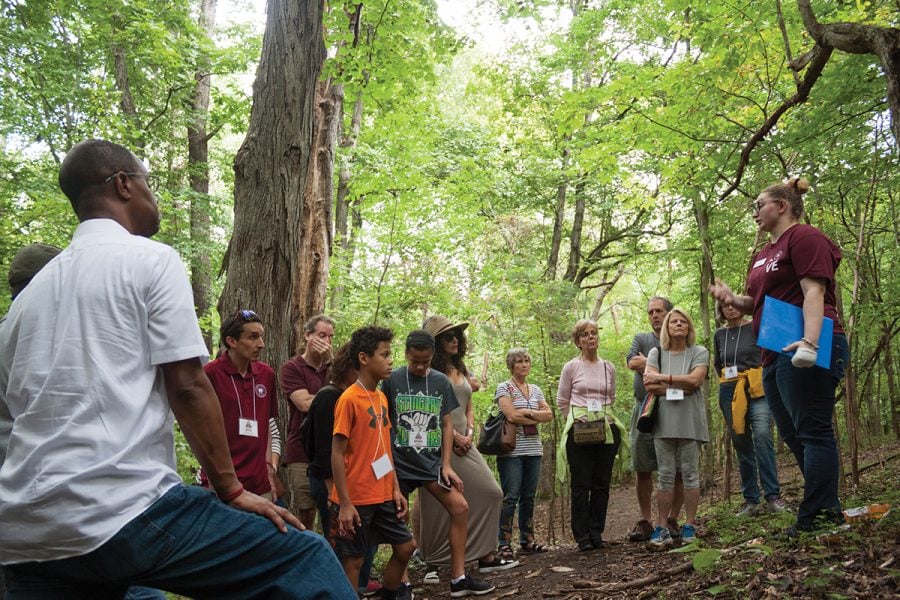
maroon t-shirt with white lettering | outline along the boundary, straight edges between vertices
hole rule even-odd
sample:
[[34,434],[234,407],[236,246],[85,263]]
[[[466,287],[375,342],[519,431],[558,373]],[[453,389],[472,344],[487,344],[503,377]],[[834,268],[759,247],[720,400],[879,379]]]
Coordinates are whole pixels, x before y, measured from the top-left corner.
[[287,437],[282,461],[285,464],[310,462],[304,451],[300,436],[300,428],[308,413],[300,411],[290,399],[290,395],[297,390],[305,389],[314,397],[327,381],[327,372],[330,364],[322,365],[321,369],[317,370],[307,363],[300,354],[286,361],[280,372],[280,384],[289,408],[289,417]]
[[[265,494],[271,490],[268,476],[267,455],[269,444],[269,418],[277,418],[278,412],[274,370],[266,364],[258,361],[251,362],[246,377],[240,374],[226,353],[203,367],[211,382],[221,406],[227,440],[236,475],[246,490],[256,494]],[[239,427],[240,419],[256,420],[256,436],[240,434]],[[208,485],[206,474],[201,471],[201,484]]]
[[[754,333],[758,335],[764,298],[767,295],[802,308],[804,297],[799,280],[807,277],[825,280],[824,316],[834,320],[834,334],[843,332],[836,310],[835,273],[841,261],[841,251],[833,241],[816,228],[803,224],[798,224],[786,230],[775,243],[769,243],[759,252],[751,266],[748,276],[747,292],[754,299],[753,324]],[[762,361],[765,366],[773,361],[776,353],[762,349]]]

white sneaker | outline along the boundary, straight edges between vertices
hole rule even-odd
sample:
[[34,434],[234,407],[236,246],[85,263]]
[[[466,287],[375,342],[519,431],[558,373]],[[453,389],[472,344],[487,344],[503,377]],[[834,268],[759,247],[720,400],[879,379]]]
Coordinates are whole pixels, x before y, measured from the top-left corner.
[[422,582],[429,585],[436,584],[440,583],[439,575],[437,570],[432,570],[427,572]]

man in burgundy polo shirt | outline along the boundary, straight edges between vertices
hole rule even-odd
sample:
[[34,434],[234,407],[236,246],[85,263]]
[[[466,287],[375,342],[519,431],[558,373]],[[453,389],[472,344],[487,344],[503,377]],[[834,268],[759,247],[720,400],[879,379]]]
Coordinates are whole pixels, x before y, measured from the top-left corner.
[[303,523],[308,529],[312,529],[315,518],[315,501],[311,494],[307,472],[309,460],[304,451],[300,434],[300,428],[307,415],[314,396],[327,382],[327,376],[333,354],[332,341],[334,334],[334,320],[324,315],[315,315],[304,324],[305,351],[289,360],[282,366],[280,373],[281,388],[289,406],[289,419],[286,445],[282,461],[286,464],[286,482],[290,495],[289,508]]
[[[204,369],[212,384],[221,406],[229,448],[237,477],[248,491],[274,501],[272,490],[271,437],[270,420],[276,419],[278,414],[274,369],[258,360],[264,345],[264,328],[259,317],[253,311],[241,310],[223,320],[220,330],[221,339],[227,348],[220,357],[206,365]],[[201,472],[201,483],[208,485],[205,473]]]

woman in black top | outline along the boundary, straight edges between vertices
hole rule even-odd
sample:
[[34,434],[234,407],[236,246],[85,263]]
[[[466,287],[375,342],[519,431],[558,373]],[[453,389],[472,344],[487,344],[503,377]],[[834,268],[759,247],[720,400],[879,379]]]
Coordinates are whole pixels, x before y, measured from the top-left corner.
[[[744,502],[738,516],[750,516],[756,514],[763,508],[771,512],[784,512],[785,506],[780,495],[772,432],[773,420],[762,386],[761,357],[751,321],[744,319],[736,308],[716,302],[716,317],[726,324],[714,333],[715,367],[720,378],[719,403],[738,458]],[[760,507],[760,482],[765,495],[766,506]]]

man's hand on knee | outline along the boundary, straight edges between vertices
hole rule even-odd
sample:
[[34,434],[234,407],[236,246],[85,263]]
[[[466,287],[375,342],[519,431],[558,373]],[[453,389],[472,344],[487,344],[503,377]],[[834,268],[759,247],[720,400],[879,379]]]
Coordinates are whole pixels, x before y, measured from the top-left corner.
[[280,507],[269,501],[246,490],[229,504],[242,511],[258,514],[271,520],[282,533],[287,533],[287,523],[302,531],[306,527],[288,510]]

